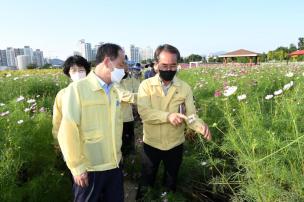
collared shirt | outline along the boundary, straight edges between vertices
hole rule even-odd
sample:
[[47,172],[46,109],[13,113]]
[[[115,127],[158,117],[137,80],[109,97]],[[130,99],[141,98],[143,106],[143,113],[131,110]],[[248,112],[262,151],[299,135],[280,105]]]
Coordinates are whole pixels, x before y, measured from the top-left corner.
[[95,75],[97,79],[100,84],[100,85],[103,89],[107,95],[110,100],[110,92],[111,88],[113,85],[113,83],[107,84],[99,77],[95,74],[95,71],[94,74]]
[[168,93],[169,88],[172,86],[173,81],[172,81],[167,85],[165,85],[163,81],[159,78],[160,81],[162,85],[163,90],[165,95],[169,94]]

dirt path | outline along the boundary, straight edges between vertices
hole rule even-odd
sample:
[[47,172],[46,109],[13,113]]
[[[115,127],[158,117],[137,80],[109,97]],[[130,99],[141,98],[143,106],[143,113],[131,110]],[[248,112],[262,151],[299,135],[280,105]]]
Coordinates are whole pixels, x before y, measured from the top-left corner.
[[124,183],[125,200],[125,202],[134,202],[135,200],[136,195],[137,191],[137,184],[136,184],[133,182],[129,180],[125,180]]

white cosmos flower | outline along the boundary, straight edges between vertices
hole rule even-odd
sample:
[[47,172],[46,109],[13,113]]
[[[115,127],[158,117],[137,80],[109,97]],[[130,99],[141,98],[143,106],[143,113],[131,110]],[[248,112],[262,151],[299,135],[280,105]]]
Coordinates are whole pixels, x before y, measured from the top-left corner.
[[37,102],[36,101],[35,99],[34,99],[30,99],[26,102],[30,104]]
[[237,88],[237,86],[227,86],[227,87],[226,91],[225,89],[223,95],[227,97],[231,95],[236,92]]
[[163,192],[161,195],[161,197],[165,197],[167,194],[167,192]]
[[16,77],[12,80],[18,80],[19,78],[20,77]]
[[204,162],[201,162],[202,167],[203,166],[207,165],[207,162],[203,161]]
[[12,75],[10,73],[5,76],[7,77],[11,77]]
[[289,72],[284,76],[289,77],[293,77],[294,76],[293,72]]
[[0,103],[0,107],[1,107],[6,105],[4,103]]
[[241,94],[243,95],[237,96],[238,101],[241,101],[246,99],[247,98],[246,94]]
[[276,91],[275,90],[274,95],[278,96],[276,95],[279,95],[283,93],[283,91],[284,90],[280,89]]
[[30,108],[26,108],[25,107],[24,112],[29,112],[30,110]]
[[5,111],[7,112],[2,112],[0,115],[1,117],[5,116],[9,114],[9,111]]
[[22,96],[21,96],[17,98],[17,102],[23,101],[25,98]]
[[284,84],[283,90],[285,90],[285,91],[289,89],[293,86],[294,82],[292,80],[291,82],[285,85]]
[[264,98],[267,100],[269,100],[273,98],[273,97],[272,93],[271,95],[268,95]]
[[25,121],[21,120],[18,120],[17,123],[19,124],[21,124]]

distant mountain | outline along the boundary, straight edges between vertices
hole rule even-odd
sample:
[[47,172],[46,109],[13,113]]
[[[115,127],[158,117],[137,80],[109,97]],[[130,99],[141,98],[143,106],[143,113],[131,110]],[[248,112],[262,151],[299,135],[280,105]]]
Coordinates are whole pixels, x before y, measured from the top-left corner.
[[209,56],[213,55],[211,56],[217,56],[222,55],[226,53],[226,51],[217,51],[219,52],[215,52],[209,53]]
[[54,59],[49,59],[48,62],[53,66],[62,66],[64,62],[65,61],[56,58]]

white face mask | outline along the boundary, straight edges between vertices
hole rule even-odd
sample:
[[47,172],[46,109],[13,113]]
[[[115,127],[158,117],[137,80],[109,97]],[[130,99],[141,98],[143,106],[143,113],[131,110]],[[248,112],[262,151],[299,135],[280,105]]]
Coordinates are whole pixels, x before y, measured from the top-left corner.
[[125,73],[124,69],[122,69],[114,68],[114,69],[111,73],[111,80],[112,82],[116,82],[119,83],[125,75]]
[[70,76],[74,83],[75,80],[76,81],[80,80],[81,79],[86,77],[86,72],[75,72],[77,73],[70,74]]

